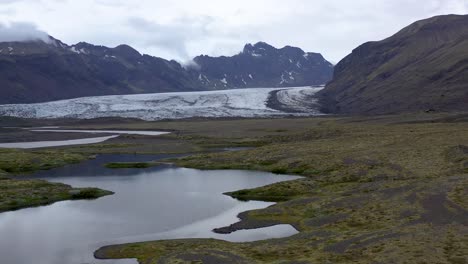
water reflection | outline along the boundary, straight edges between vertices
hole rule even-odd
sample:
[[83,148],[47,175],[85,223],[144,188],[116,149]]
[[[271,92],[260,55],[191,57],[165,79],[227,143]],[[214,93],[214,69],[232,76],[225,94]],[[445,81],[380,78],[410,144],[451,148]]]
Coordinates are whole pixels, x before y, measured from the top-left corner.
[[[9,264],[26,263],[44,264],[83,263],[100,263],[91,256],[100,245],[148,240],[190,237],[212,237],[234,241],[246,241],[291,235],[297,232],[288,226],[279,226],[264,230],[242,231],[225,236],[212,233],[213,228],[231,224],[236,221],[236,215],[242,211],[266,207],[272,203],[256,202],[241,202],[223,195],[223,192],[255,187],[295,178],[262,172],[240,171],[205,171],[167,166],[143,169],[112,170],[102,167],[103,163],[111,161],[136,161],[160,159],[167,156],[124,156],[106,155],[84,163],[39,173],[34,176],[52,181],[65,183],[78,187],[93,186],[113,191],[117,194],[92,201],[65,201],[48,206],[28,209],[0,214],[0,249],[1,263]],[[136,263],[132,260],[127,261],[107,261],[102,263]]]

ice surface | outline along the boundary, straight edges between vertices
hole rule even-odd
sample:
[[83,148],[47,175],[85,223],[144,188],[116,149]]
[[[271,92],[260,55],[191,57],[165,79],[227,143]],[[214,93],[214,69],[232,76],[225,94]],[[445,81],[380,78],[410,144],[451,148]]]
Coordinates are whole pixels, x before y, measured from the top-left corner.
[[[215,91],[187,92],[104,96],[88,97],[33,104],[20,104],[0,105],[0,116],[10,116],[28,118],[73,118],[86,119],[104,117],[118,117],[139,118],[145,120],[176,119],[195,117],[257,117],[293,115],[313,115],[320,114],[313,102],[312,96],[323,87],[295,87],[291,88],[259,88],[224,90]],[[267,103],[272,96],[276,96],[275,100],[281,103],[281,110],[270,108]],[[292,109],[292,112],[283,109]]]

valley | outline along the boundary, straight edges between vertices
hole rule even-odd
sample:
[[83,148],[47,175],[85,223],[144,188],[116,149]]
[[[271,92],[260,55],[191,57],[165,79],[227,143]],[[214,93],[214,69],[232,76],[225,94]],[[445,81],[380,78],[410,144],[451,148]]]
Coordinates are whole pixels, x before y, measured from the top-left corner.
[[[266,171],[282,174],[300,175],[306,178],[245,190],[233,190],[227,195],[243,200],[275,201],[280,203],[264,209],[249,211],[240,215],[242,222],[217,230],[222,233],[281,224],[293,225],[300,233],[287,238],[243,243],[234,243],[208,239],[168,240],[105,247],[96,252],[97,258],[136,258],[142,263],[156,260],[168,263],[189,258],[213,259],[227,263],[267,263],[275,258],[286,263],[300,259],[306,261],[344,263],[355,261],[362,263],[383,262],[421,259],[423,253],[428,264],[462,259],[466,252],[465,241],[467,206],[463,198],[466,194],[466,172],[468,132],[467,114],[421,114],[369,117],[331,117],[260,119],[151,121],[100,119],[98,123],[93,120],[9,120],[11,124],[17,126],[40,123],[46,126],[58,126],[69,129],[136,130],[171,131],[172,133],[155,137],[140,135],[123,135],[98,144],[21,151],[6,163],[21,165],[22,155],[77,155],[83,157],[104,153],[184,154],[184,157],[175,157],[163,160],[179,166],[206,170],[231,169]],[[252,147],[231,152],[213,153],[225,147]],[[449,251],[433,250],[444,247]],[[21,166],[15,169],[21,173]],[[186,255],[188,247],[191,254]]]
[[[464,4],[450,6],[441,2],[435,7],[421,8],[413,3],[370,3],[363,10],[380,6],[384,12],[366,13],[347,7],[330,9],[332,3],[320,12],[310,13],[320,4],[299,0],[270,14],[277,4],[264,5],[266,21],[251,26],[249,19],[240,23],[234,19],[219,29],[216,16],[175,17],[162,23],[139,16],[128,17],[125,24],[101,35],[113,40],[115,33],[132,36],[135,44],[149,51],[171,50],[188,61],[184,63],[144,54],[127,45],[109,47],[81,42],[70,46],[28,23],[0,24],[0,262],[7,264],[135,264],[167,264],[198,263],[212,264],[407,263],[468,264],[468,15],[439,15],[414,22],[390,36],[386,34],[408,19],[449,10],[467,10]],[[320,54],[287,45],[295,34],[312,49],[320,47],[336,55],[346,46],[350,53],[334,65]],[[259,38],[263,34],[273,34],[280,49],[258,40],[236,52],[232,46]],[[92,14],[114,9],[124,3],[92,3]],[[349,45],[370,33],[376,41],[369,41],[351,50]],[[211,55],[188,57],[191,50],[212,50]],[[392,11],[401,5],[409,9],[392,19]],[[270,19],[289,11],[290,22]],[[337,36],[323,46],[318,40],[329,35]],[[310,20],[320,13],[328,14],[327,20]],[[58,10],[72,3],[57,4],[50,2]],[[234,16],[246,16],[240,8]],[[15,1],[6,1],[6,5],[20,5]]]

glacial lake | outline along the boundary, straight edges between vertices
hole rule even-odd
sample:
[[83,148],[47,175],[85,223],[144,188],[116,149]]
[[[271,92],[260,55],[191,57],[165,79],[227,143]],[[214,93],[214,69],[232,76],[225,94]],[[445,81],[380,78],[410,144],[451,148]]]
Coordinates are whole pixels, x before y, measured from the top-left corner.
[[48,171],[42,171],[30,177],[65,183],[77,187],[97,187],[115,192],[114,195],[88,201],[65,201],[42,207],[30,208],[0,214],[0,256],[2,264],[35,264],[136,263],[136,260],[95,260],[92,253],[102,246],[111,244],[181,238],[216,238],[234,242],[251,241],[288,236],[298,233],[292,226],[282,225],[252,230],[241,230],[228,235],[216,234],[210,231],[214,228],[225,226],[238,221],[237,214],[247,210],[264,208],[273,204],[254,201],[242,202],[222,194],[224,192],[257,187],[277,182],[296,179],[297,177],[252,171],[223,170],[205,171],[183,168],[167,165],[144,169],[124,169],[114,170],[103,167],[106,162],[131,161],[148,161],[171,157],[160,155],[100,155],[96,159]]

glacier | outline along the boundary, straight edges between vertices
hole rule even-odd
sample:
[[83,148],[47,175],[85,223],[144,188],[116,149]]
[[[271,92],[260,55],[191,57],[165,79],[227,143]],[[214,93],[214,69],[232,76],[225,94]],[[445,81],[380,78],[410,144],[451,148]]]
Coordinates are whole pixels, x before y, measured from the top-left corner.
[[32,104],[14,104],[0,105],[0,116],[44,119],[65,118],[90,119],[95,118],[112,117],[136,118],[150,121],[166,119],[180,119],[196,117],[218,118],[225,117],[264,117],[287,116],[303,116],[320,115],[319,107],[314,96],[323,86],[307,87],[275,88],[255,88],[209,91],[195,92],[180,92],[145,94],[99,96],[79,98]]

